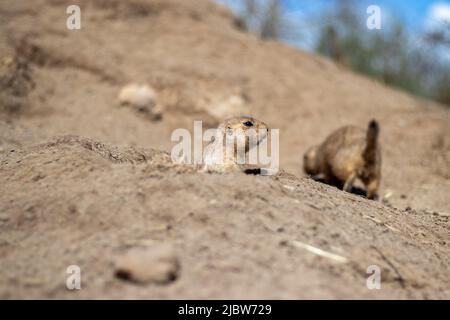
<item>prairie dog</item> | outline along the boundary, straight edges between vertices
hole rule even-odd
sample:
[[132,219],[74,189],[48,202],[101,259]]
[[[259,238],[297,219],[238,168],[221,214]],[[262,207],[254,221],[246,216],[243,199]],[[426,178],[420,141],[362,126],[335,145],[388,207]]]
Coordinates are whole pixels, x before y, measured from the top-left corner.
[[381,150],[378,143],[379,125],[376,120],[372,120],[369,124],[367,130],[354,126],[346,126],[339,129],[330,134],[322,144],[311,148],[304,154],[304,171],[317,180],[322,180],[328,184],[334,185],[348,192],[350,192],[356,179],[360,179],[364,183],[367,193],[367,198],[372,199],[376,198],[380,183],[381,177]]
[[245,145],[245,155],[247,155],[248,151],[256,146],[267,137],[269,130],[268,126],[263,122],[251,117],[244,116],[231,118],[220,124],[210,143],[205,147],[205,151],[203,157],[203,171],[210,171],[221,172],[242,171],[249,167],[245,164],[238,163],[238,142],[242,140]]

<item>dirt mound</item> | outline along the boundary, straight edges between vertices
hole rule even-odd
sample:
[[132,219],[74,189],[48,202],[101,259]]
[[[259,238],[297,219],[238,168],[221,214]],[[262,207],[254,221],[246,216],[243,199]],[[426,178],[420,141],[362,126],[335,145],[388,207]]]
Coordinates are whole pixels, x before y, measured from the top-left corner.
[[[448,173],[450,110],[437,104],[416,98],[350,72],[332,62],[276,42],[262,41],[243,31],[240,22],[226,9],[207,0],[122,0],[76,1],[82,12],[81,30],[68,30],[65,25],[67,2],[58,0],[36,0],[32,6],[26,1],[4,0],[0,2],[0,56],[11,56],[13,63],[1,69],[0,113],[8,115],[0,120],[0,254],[2,258],[0,293],[2,297],[132,298],[436,298],[449,297],[448,253],[450,179]],[[170,162],[171,134],[175,128],[193,129],[193,120],[203,120],[203,129],[216,126],[223,118],[248,113],[280,131],[280,174],[274,177],[249,176],[242,174],[219,175],[199,173],[193,167],[176,165]],[[380,122],[383,160],[381,202],[373,202],[303,178],[301,156],[311,146],[321,142],[332,130],[351,124],[365,127],[372,117]],[[169,284],[137,286],[115,277],[114,259],[136,247],[152,253],[162,242],[171,245],[181,266],[177,279]],[[121,88],[130,83],[145,83],[154,88],[162,114],[161,121],[154,121],[130,108],[121,107],[117,97]],[[82,290],[73,293],[65,288],[67,266],[74,264],[82,267]],[[382,270],[382,290],[366,289],[367,266],[378,265]],[[19,117],[9,115],[16,110]]]
[[[198,173],[172,164],[167,154],[154,150],[114,147],[89,139],[74,137],[62,137],[45,144],[5,153],[0,157],[1,195],[1,244],[2,268],[0,280],[0,297],[116,298],[123,297],[174,298],[449,298],[449,278],[442,266],[449,264],[450,251],[446,242],[449,217],[437,216],[423,212],[397,210],[311,181],[283,173],[273,177],[248,176],[244,174],[215,175]],[[140,286],[115,277],[114,260],[132,248],[147,250],[162,244],[173,245],[182,270],[177,280],[166,286],[155,284]],[[82,271],[82,290],[73,293],[65,288],[65,269],[70,265],[79,265]],[[366,288],[366,270],[371,264],[381,267],[383,291],[371,291]],[[322,256],[311,252],[311,246],[330,253]]]

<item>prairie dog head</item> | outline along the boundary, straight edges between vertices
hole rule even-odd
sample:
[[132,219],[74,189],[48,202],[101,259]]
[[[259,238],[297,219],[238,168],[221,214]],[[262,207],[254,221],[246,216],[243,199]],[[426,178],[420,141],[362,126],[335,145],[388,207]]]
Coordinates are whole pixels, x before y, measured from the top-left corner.
[[303,162],[304,170],[306,173],[312,176],[318,175],[320,170],[319,165],[319,154],[318,156],[319,150],[319,146],[314,146],[307,150],[304,156]]
[[231,143],[234,145],[241,140],[241,141],[245,139],[245,152],[256,146],[265,139],[266,139],[269,132],[268,126],[263,122],[251,117],[244,116],[242,117],[237,117],[231,118],[225,121],[219,126],[216,135],[218,139],[222,138],[227,144]]

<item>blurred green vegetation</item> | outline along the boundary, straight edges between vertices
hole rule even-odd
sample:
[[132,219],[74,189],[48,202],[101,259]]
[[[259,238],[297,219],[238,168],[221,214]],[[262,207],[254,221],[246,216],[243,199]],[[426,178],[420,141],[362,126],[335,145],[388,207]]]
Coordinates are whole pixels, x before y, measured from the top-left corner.
[[[353,0],[335,1],[333,5],[327,12],[321,12],[310,23],[317,35],[317,40],[314,47],[315,51],[357,72],[376,79],[388,85],[393,86],[417,95],[429,98],[450,106],[450,24],[440,23],[419,34],[412,34],[408,33],[402,20],[393,16],[386,17],[382,16],[382,30],[369,30],[366,25],[367,15],[362,14],[357,2]],[[283,40],[298,37],[297,43],[301,43],[302,35],[286,17],[281,0],[270,0],[266,1],[252,0],[245,0],[241,17],[249,29],[257,33],[264,39],[273,38]]]

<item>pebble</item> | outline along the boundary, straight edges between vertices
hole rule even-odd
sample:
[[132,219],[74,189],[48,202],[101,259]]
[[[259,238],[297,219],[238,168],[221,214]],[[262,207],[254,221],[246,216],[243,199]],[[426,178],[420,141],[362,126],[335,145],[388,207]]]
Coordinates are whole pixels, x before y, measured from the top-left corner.
[[0,222],[6,222],[10,220],[10,216],[6,214],[0,214]]
[[143,249],[132,249],[117,258],[115,262],[115,275],[120,279],[133,282],[140,284],[147,284],[151,283],[162,284],[167,284],[173,282],[179,277],[180,269],[180,262],[170,246],[154,246],[154,247]]
[[153,88],[146,84],[131,84],[124,86],[121,90],[119,94],[119,102],[122,104],[127,104],[135,107],[141,109],[145,109],[150,112],[156,104],[156,94]]

